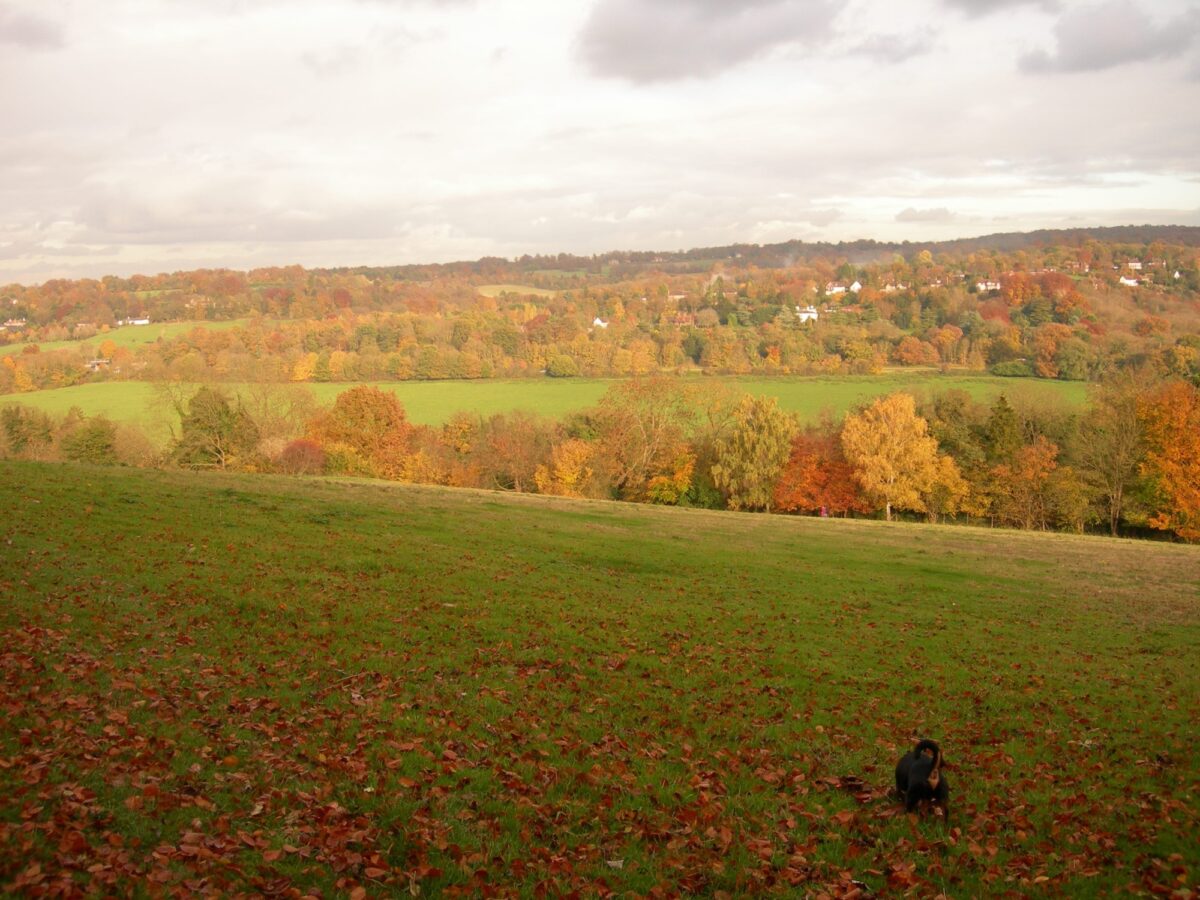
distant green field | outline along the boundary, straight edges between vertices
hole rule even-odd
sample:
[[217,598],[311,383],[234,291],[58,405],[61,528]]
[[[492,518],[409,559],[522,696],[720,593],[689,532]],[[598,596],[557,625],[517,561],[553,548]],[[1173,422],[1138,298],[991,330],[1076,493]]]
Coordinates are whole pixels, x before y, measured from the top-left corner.
[[[7,896],[459,896],[1190,897],[1200,875],[1200,547],[971,528],[709,512],[378,483],[0,463],[0,711],[0,892]],[[919,735],[942,743],[951,793],[951,818],[906,816],[894,796],[893,765]]]
[[[773,378],[693,377],[695,383],[727,386],[756,395],[777,397],[782,408],[797,413],[803,421],[814,421],[826,410],[837,416],[871,398],[899,390],[925,395],[952,389],[961,389],[980,399],[989,399],[1003,392],[1011,398],[1028,397],[1078,408],[1087,400],[1084,383],[920,373],[899,373],[878,376],[782,377]],[[530,378],[532,379],[376,383],[380,388],[394,393],[403,403],[412,422],[439,425],[459,410],[486,415],[524,409],[555,419],[595,404],[614,380]],[[154,387],[142,382],[107,382],[0,397],[0,403],[17,402],[59,414],[76,405],[89,415],[102,414],[116,421],[140,423],[154,431],[165,431],[153,410]],[[330,403],[351,384],[307,384],[321,403]]]
[[[43,342],[37,344],[42,351],[78,347],[87,344],[96,349],[104,340],[112,340],[117,346],[131,349],[163,339],[170,339],[188,333],[194,329],[224,330],[245,325],[248,320],[239,319],[218,322],[206,321],[161,323],[142,326],[121,326],[85,339]],[[21,352],[28,342],[0,346],[0,356]]]
[[552,297],[557,295],[557,291],[515,284],[478,285],[477,290],[481,295],[489,297],[497,297],[505,293],[509,293],[521,295],[533,295],[541,297]]

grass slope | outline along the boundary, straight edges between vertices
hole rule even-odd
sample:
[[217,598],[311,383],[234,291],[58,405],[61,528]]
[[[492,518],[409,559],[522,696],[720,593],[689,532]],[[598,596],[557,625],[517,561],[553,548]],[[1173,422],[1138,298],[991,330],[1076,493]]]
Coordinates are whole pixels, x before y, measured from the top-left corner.
[[511,294],[525,296],[552,297],[558,295],[558,291],[530,286],[508,283],[510,284],[499,284],[479,285],[476,290],[480,295],[488,297],[499,297],[505,294]]
[[[909,372],[878,376],[787,377],[766,378],[730,377],[702,377],[702,383],[723,384],[752,394],[777,397],[782,408],[796,413],[805,421],[814,421],[826,410],[838,415],[865,401],[900,389],[924,395],[952,389],[964,390],[979,399],[990,400],[1000,393],[1077,407],[1085,403],[1087,387],[1084,383]],[[466,411],[486,415],[524,408],[555,419],[594,404],[615,381],[609,379],[528,379],[375,383],[399,397],[413,422],[440,425],[455,412]],[[142,382],[97,382],[78,386],[3,396],[0,402],[16,402],[59,414],[76,405],[89,415],[103,414],[116,421],[137,423],[157,433],[166,433],[161,414],[152,411],[153,386]],[[308,384],[322,403],[329,403],[352,385],[340,383]]]
[[[340,891],[541,892],[846,893],[855,887],[956,896],[1149,892],[1195,886],[1198,871],[1200,548],[1062,536],[691,511],[397,485],[0,463],[0,647],[0,889],[24,893],[77,884],[95,893]],[[942,741],[952,787],[953,827],[903,816],[888,793],[895,760],[918,734]]]
[[[145,326],[121,326],[85,339],[41,342],[36,345],[43,351],[80,347],[86,344],[97,349],[103,341],[111,339],[117,346],[132,349],[155,342],[160,339],[167,340],[186,334],[197,328],[219,331],[244,326],[248,319],[223,321],[204,321],[153,323]],[[0,356],[20,353],[29,342],[0,346]]]

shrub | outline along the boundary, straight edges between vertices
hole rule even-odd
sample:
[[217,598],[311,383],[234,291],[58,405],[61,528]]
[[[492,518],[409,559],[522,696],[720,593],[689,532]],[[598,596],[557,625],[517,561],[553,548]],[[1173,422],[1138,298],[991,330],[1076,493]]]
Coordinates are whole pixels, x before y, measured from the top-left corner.
[[320,474],[324,471],[326,463],[326,455],[324,449],[317,442],[306,439],[298,439],[287,444],[276,459],[276,465],[279,470],[287,474],[302,475]]

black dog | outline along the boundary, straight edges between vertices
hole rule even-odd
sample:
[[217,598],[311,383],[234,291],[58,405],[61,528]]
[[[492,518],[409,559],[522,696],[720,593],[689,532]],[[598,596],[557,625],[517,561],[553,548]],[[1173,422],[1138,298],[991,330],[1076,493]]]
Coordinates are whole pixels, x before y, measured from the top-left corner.
[[946,778],[942,771],[942,756],[938,743],[926,739],[918,742],[915,747],[901,758],[896,767],[897,790],[903,797],[907,811],[913,811],[922,800],[930,800],[934,806],[941,806],[947,825],[949,821],[948,795],[949,789]]

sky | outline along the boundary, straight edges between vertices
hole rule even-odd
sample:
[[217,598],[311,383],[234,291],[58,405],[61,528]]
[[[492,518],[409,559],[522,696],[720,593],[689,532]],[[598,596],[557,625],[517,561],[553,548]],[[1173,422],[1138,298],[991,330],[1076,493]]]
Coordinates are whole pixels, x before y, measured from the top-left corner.
[[1149,223],[1200,225],[1200,0],[0,0],[0,283],[222,267],[388,265],[539,253],[656,250],[792,240],[931,240],[1042,228]]

